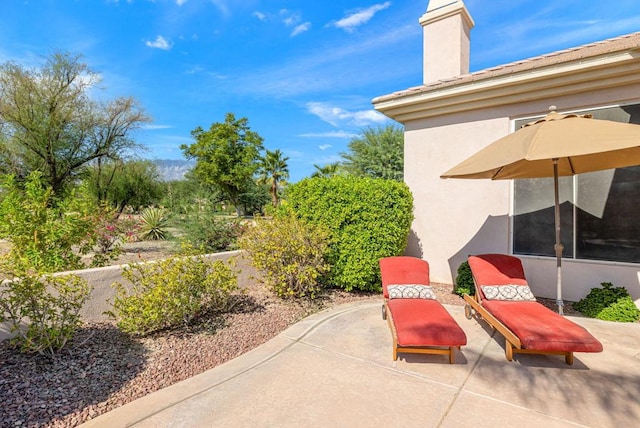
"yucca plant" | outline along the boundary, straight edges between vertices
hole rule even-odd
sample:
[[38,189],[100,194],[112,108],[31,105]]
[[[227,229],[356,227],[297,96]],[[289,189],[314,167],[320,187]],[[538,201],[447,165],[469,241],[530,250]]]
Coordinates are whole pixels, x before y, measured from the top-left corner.
[[167,239],[168,233],[167,229],[168,221],[168,216],[166,210],[162,208],[148,207],[141,214],[142,227],[141,228],[141,238],[144,240],[163,240]]

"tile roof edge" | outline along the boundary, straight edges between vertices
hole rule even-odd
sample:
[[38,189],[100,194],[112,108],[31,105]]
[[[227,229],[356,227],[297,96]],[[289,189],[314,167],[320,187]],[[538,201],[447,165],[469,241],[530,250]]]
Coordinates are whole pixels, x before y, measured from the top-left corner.
[[477,80],[484,80],[520,71],[530,70],[549,65],[557,64],[579,59],[631,49],[640,49],[640,31],[619,36],[570,48],[560,50],[537,56],[519,60],[504,64],[490,67],[469,73],[416,86],[377,97],[373,99],[373,104],[392,100],[419,93],[427,92],[433,89],[451,87],[457,84],[473,82]]

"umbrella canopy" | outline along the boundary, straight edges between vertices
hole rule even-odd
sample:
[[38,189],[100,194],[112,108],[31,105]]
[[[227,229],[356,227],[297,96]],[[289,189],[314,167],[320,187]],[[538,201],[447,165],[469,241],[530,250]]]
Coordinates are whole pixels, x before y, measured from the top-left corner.
[[557,260],[557,302],[561,314],[563,304],[562,297],[561,270],[562,246],[560,242],[560,229],[558,177],[609,169],[640,165],[640,125],[593,119],[590,115],[560,114],[553,111],[542,119],[528,123],[515,132],[494,142],[451,169],[442,174],[440,178],[463,178],[472,179],[487,178],[495,180],[500,179],[533,178],[554,177],[556,242],[555,249]]

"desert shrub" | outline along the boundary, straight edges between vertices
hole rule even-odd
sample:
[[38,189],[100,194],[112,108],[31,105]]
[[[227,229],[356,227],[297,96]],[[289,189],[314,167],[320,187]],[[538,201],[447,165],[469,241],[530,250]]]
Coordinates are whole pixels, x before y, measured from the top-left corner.
[[226,310],[232,292],[237,289],[237,274],[231,262],[227,263],[219,260],[211,262],[201,255],[177,256],[156,262],[136,264],[125,268],[122,275],[130,284],[113,283],[116,293],[113,303],[113,311],[107,313],[116,320],[118,327],[124,332],[141,335],[169,328],[188,324],[198,317],[208,312]]
[[237,249],[237,238],[242,234],[245,228],[242,219],[217,216],[210,214],[203,214],[193,213],[185,216],[180,225],[186,240],[196,247],[201,248],[206,252],[212,252]]
[[1,185],[4,196],[0,204],[0,237],[11,242],[11,249],[7,257],[17,264],[26,264],[34,272],[52,272],[82,268],[81,256],[91,250],[95,241],[95,206],[82,187],[64,198],[55,196],[50,188],[45,185],[40,173],[36,172],[29,175],[24,183],[19,183],[13,176],[7,176]]
[[105,266],[118,258],[122,253],[122,244],[126,242],[134,242],[138,236],[140,224],[132,215],[118,216],[115,211],[107,208],[103,208],[96,213],[95,230],[96,240],[94,248],[95,253],[91,261],[91,267],[100,267]]
[[604,320],[624,322],[634,322],[640,320],[640,312],[631,298],[625,287],[614,287],[612,283],[608,282],[602,282],[602,288],[592,288],[587,296],[578,302],[574,303],[573,307],[577,310],[590,317]]
[[46,353],[53,354],[64,346],[72,337],[81,324],[79,312],[89,295],[90,289],[86,281],[75,275],[58,276],[30,274],[25,273],[10,280],[0,282],[0,322],[8,322],[11,333],[16,335],[9,340],[11,345],[17,347],[22,353]]
[[330,231],[330,249],[327,259],[331,267],[328,278],[329,284],[349,291],[353,289],[368,291],[380,290],[380,272],[378,262],[380,258],[403,254],[407,241],[413,216],[413,198],[406,184],[397,181],[349,176],[335,176],[328,178],[312,178],[303,180],[287,188],[287,209],[292,211],[301,218],[313,224],[322,225]]
[[283,216],[272,220],[258,219],[255,226],[249,228],[239,241],[240,247],[246,251],[252,263],[263,275],[265,283],[279,296],[284,298],[291,297],[300,298],[305,297],[314,298],[321,287],[319,280],[327,271],[329,267],[325,261],[325,256],[328,251],[328,230],[322,226],[313,225],[291,216]]
[[141,212],[140,219],[141,223],[140,234],[141,239],[146,240],[165,240],[168,236],[168,217],[167,212],[164,208],[148,207]]
[[454,293],[461,296],[465,294],[471,295],[475,295],[475,285],[473,279],[472,273],[468,262],[466,261],[459,265],[457,271],[457,275],[455,280],[455,284]]

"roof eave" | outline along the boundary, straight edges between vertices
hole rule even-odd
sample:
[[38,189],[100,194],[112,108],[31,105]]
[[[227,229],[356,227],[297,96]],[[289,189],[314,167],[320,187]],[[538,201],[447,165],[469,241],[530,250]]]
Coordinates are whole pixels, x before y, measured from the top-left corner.
[[640,59],[640,49],[636,48],[542,66],[484,78],[479,74],[472,76],[470,81],[440,86],[436,85],[432,90],[427,87],[419,87],[402,95],[394,94],[373,99],[375,109],[401,123],[411,120],[426,118],[459,112],[499,106],[540,99],[549,99],[581,92],[598,90],[640,82],[640,74],[638,70]]

